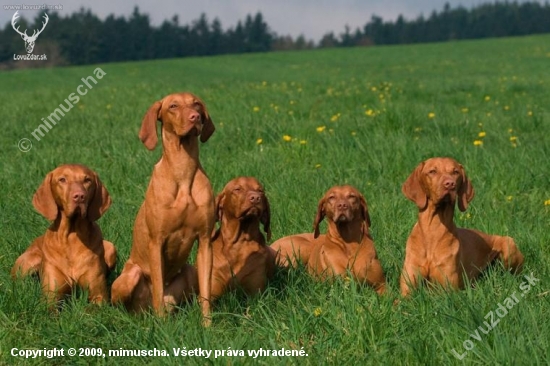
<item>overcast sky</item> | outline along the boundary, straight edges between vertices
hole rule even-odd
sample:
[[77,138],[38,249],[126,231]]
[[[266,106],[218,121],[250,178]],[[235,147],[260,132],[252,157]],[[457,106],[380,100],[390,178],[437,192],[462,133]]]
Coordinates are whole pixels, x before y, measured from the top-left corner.
[[[210,21],[217,17],[221,22],[224,30],[235,25],[238,20],[243,20],[247,14],[254,14],[260,10],[270,28],[279,35],[291,35],[295,37],[302,34],[308,39],[317,41],[326,33],[332,31],[337,35],[343,32],[347,24],[353,30],[366,24],[374,14],[386,20],[395,20],[400,14],[409,19],[414,19],[421,14],[428,15],[434,10],[441,11],[446,1],[442,0],[192,0],[133,0],[127,1],[105,0],[86,1],[78,0],[0,0],[2,4],[0,11],[0,24],[3,28],[11,19],[15,11],[6,9],[4,5],[38,4],[63,5],[62,15],[70,14],[82,7],[89,8],[102,19],[111,14],[128,16],[137,5],[141,13],[149,13],[152,25],[159,25],[163,20],[172,18],[177,13],[181,24],[187,24],[199,18],[201,13],[206,13]],[[461,5],[467,8],[480,4],[495,1],[473,0],[448,0],[452,8]],[[28,19],[36,17],[37,11],[24,10],[18,12]]]

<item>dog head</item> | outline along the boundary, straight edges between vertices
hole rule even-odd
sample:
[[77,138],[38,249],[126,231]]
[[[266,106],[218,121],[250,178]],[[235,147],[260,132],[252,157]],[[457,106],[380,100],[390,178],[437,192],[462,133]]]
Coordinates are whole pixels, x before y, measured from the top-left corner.
[[271,238],[270,221],[270,206],[263,187],[256,178],[250,177],[239,177],[228,182],[220,194],[216,197],[216,212],[220,222],[224,216],[230,219],[236,219],[240,221],[251,219],[257,219],[262,223],[268,242]]
[[316,239],[319,235],[319,225],[325,216],[331,221],[337,224],[352,222],[356,220],[361,220],[362,226],[363,234],[367,234],[371,224],[366,201],[362,194],[355,188],[348,185],[342,186],[335,186],[329,189],[325,194],[323,198],[319,201],[316,216],[314,223],[314,236]]
[[452,158],[444,158],[439,157],[429,159],[419,164],[407,179],[402,187],[402,191],[405,196],[416,204],[421,211],[427,208],[429,200],[437,207],[441,207],[445,205],[451,205],[453,208],[457,200],[460,211],[465,211],[469,203],[473,198],[475,193],[473,186],[468,178],[462,165]]
[[49,220],[53,222],[60,214],[69,218],[80,216],[82,218],[86,218],[91,221],[96,221],[104,214],[111,204],[111,199],[108,192],[101,182],[97,174],[88,168],[82,165],[70,165],[66,164],[59,167],[47,174],[43,182],[34,195],[33,200],[33,204],[36,210]]
[[163,131],[174,134],[180,137],[193,136],[200,136],[201,142],[206,142],[214,132],[215,128],[204,103],[197,97],[190,93],[177,93],[168,95],[160,101],[155,102],[149,109],[144,116],[139,134],[139,138],[149,150],[153,150],[158,142],[158,138],[156,126],[156,122],[160,121],[162,124]]

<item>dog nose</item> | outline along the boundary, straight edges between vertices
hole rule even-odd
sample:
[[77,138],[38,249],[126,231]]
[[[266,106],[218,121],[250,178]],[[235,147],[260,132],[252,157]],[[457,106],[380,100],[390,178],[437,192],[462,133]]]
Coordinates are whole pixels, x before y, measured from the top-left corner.
[[256,204],[260,203],[261,197],[259,193],[251,193],[249,196],[249,201],[254,204]]
[[446,189],[454,189],[456,186],[456,184],[454,180],[448,179],[449,180],[445,180],[443,184]]
[[349,208],[349,204],[348,203],[344,201],[345,202],[341,202],[337,203],[337,208],[341,210],[345,210]]
[[80,203],[84,202],[85,198],[85,193],[82,191],[77,192],[73,193],[73,197],[72,198],[75,203]]
[[189,116],[189,120],[193,122],[197,122],[200,121],[201,117],[199,113],[197,112],[192,112]]

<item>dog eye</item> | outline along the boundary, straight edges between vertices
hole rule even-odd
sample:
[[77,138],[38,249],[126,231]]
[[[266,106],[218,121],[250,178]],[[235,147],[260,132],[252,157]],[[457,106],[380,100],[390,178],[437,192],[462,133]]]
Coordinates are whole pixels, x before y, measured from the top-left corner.
[[64,177],[60,177],[58,181],[61,183],[66,183],[66,178]]
[[87,175],[84,179],[84,180],[85,183],[89,183],[93,180],[89,177]]
[[168,107],[171,109],[177,108],[177,104],[172,104]]
[[234,192],[239,192],[243,189],[240,187],[236,187],[235,189],[234,187]]
[[454,175],[458,175],[459,173],[460,172],[456,169],[451,173]]
[[431,169],[429,172],[430,175],[436,174],[437,172],[437,170],[435,169]]

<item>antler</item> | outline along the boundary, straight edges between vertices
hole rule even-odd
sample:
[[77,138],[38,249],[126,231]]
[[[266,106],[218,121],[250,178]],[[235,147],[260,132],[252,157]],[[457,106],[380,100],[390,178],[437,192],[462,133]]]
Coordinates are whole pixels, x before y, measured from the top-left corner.
[[15,27],[17,18],[19,18],[18,13],[18,11],[15,11],[17,12],[13,15],[11,23],[13,28],[16,32],[22,36],[24,36],[28,37],[27,33],[26,35],[26,29],[24,34],[20,31],[19,30],[19,26]]
[[18,11],[16,11],[12,18],[12,22],[11,22],[13,29],[23,37],[26,39],[32,40],[37,38],[39,34],[43,31],[47,24],[49,20],[49,18],[45,12],[44,14],[45,22],[42,22],[43,26],[41,30],[37,32],[38,31],[34,30],[32,35],[29,37],[26,32],[27,30],[24,32],[19,31],[19,26],[15,27],[16,23],[16,20],[19,18]]
[[[41,30],[36,33],[36,35],[34,33],[33,31],[33,36],[31,36],[37,38],[39,34],[43,31],[47,24],[49,20],[49,18],[45,12],[44,14],[45,22],[42,22],[43,26]],[[36,32],[36,30],[34,31]]]

